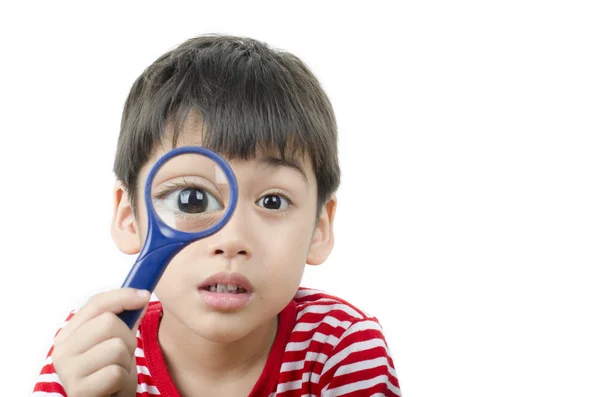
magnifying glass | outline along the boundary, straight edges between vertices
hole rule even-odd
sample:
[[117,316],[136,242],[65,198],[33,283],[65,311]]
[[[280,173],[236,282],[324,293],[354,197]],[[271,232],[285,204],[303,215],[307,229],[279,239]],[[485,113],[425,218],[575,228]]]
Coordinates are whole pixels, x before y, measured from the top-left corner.
[[[197,146],[187,146],[174,149],[162,156],[153,166],[147,178],[144,192],[148,221],[147,237],[140,253],[122,286],[153,291],[171,259],[188,244],[214,234],[224,227],[231,217],[236,207],[238,195],[238,186],[232,169],[224,159],[211,150]],[[132,329],[143,310],[139,309],[120,313],[119,317]]]

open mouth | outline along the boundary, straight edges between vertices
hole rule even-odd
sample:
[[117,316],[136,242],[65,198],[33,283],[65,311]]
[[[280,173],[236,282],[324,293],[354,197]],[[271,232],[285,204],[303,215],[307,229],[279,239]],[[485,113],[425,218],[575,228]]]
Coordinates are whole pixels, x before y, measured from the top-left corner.
[[235,294],[248,293],[246,289],[236,284],[213,284],[202,287],[202,289],[210,292]]

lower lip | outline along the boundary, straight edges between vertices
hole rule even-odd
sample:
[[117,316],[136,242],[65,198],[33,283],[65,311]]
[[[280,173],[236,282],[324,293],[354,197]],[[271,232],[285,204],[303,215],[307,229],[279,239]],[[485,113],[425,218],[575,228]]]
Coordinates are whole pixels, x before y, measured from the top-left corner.
[[211,292],[204,289],[199,289],[198,292],[208,306],[215,310],[224,311],[234,311],[240,309],[247,304],[251,297],[252,293],[227,293]]

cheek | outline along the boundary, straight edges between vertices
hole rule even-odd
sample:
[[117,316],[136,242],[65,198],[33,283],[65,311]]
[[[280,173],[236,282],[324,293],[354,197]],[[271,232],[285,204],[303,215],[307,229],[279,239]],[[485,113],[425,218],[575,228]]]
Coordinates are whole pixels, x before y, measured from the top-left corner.
[[182,258],[181,252],[171,260],[160,279],[155,289],[155,294],[161,299],[175,299],[180,293],[188,290],[186,281],[200,281],[197,275],[191,274],[192,275],[186,273],[186,258]]
[[304,266],[314,229],[312,224],[305,221],[300,222],[293,222],[282,227],[274,227],[267,233],[261,234],[261,245],[265,251],[265,255],[272,258],[271,263],[274,259],[276,263],[287,264],[295,264],[299,261]]

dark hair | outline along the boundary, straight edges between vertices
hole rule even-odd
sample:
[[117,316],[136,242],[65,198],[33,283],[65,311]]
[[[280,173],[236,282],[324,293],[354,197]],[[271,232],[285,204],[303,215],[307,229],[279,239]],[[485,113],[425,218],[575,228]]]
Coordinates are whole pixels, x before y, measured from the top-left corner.
[[114,166],[116,177],[123,182],[128,191],[135,211],[136,184],[140,170],[165,138],[165,127],[171,123],[174,127],[172,143],[175,147],[180,130],[192,110],[199,113],[202,123],[203,145],[227,157],[247,159],[256,155],[257,149],[278,150],[282,159],[301,154],[308,154],[316,175],[318,195],[317,199],[318,211],[337,189],[340,182],[340,172],[338,160],[336,119],[330,102],[315,76],[301,60],[292,54],[271,48],[265,43],[249,38],[220,35],[204,35],[189,40],[160,57],[141,74],[133,84],[124,107]]

